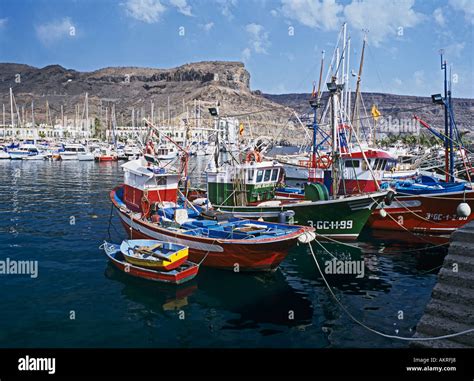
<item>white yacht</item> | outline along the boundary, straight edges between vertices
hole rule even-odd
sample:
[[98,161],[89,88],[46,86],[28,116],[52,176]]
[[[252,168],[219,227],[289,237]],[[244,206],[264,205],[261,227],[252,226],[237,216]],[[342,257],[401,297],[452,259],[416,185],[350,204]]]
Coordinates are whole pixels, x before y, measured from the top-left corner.
[[28,157],[35,156],[40,154],[40,152],[36,146],[36,145],[28,143],[24,144],[22,144],[17,148],[9,150],[8,152],[12,160],[20,160]]
[[88,159],[89,156],[91,156],[93,161],[93,156],[89,154],[83,144],[66,144],[63,152],[60,152],[60,159],[63,160],[81,160]]

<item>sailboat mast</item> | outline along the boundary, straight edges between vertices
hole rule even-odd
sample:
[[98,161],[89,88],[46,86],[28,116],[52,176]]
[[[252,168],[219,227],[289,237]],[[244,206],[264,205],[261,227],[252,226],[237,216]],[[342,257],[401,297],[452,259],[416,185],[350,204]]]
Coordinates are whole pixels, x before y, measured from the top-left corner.
[[10,88],[10,100],[11,116],[11,123],[13,129],[14,127],[14,119],[13,102],[13,95],[12,88]]

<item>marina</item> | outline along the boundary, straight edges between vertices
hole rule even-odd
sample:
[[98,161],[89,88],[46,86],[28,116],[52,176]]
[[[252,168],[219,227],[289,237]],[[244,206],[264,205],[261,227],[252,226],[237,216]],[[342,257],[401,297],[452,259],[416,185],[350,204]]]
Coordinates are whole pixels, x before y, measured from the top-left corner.
[[474,379],[472,356],[474,344],[474,106],[473,3],[463,0],[278,0],[267,1],[123,0],[118,2],[19,0],[2,3],[0,18],[0,228],[0,348],[2,359],[0,381],[25,378],[88,379],[92,377],[139,379],[151,370],[154,378],[209,378],[209,364],[217,364],[217,377],[234,376],[244,379],[260,370],[268,378],[290,369],[292,376],[308,369],[338,379]]
[[[108,238],[108,223],[111,209],[108,194],[123,173],[117,162],[2,161],[0,165],[1,229],[1,251],[12,260],[26,259],[39,262],[35,288],[29,286],[30,275],[4,278],[5,297],[2,302],[4,309],[0,319],[3,330],[2,343],[24,347],[50,346],[57,347],[72,346],[85,347],[98,346],[117,347],[133,345],[148,347],[248,347],[252,346],[334,348],[353,346],[391,348],[407,347],[407,343],[367,334],[363,328],[354,323],[337,308],[318,274],[306,244],[294,247],[274,273],[242,273],[202,267],[195,279],[178,287],[134,278],[107,264],[105,254],[97,248],[106,240],[120,242],[126,237],[116,214]],[[446,242],[437,237],[411,236],[405,239],[395,235],[374,237],[365,233],[361,240],[348,246],[331,242],[321,243],[329,252],[342,260],[365,261],[365,276],[337,274],[327,275],[339,298],[354,311],[365,311],[359,315],[365,323],[390,333],[411,336],[428,300],[447,249]],[[320,245],[313,243],[314,250],[321,259],[321,266],[333,259]],[[22,315],[18,316],[17,298],[29,301],[21,307]],[[396,315],[400,309],[405,310],[405,319],[400,321]],[[197,161],[196,174],[206,163]],[[183,310],[187,318],[180,321],[179,312]],[[77,319],[68,319],[73,310]],[[136,337],[136,331],[146,332]]]

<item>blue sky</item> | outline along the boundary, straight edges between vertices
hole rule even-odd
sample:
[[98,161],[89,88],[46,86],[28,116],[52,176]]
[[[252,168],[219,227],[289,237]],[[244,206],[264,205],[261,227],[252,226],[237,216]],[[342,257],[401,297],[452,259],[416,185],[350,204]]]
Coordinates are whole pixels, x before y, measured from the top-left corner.
[[331,55],[341,24],[346,21],[351,38],[351,68],[357,71],[364,29],[368,29],[368,46],[362,82],[362,90],[412,95],[428,95],[442,90],[442,73],[439,67],[439,49],[444,47],[448,63],[452,64],[456,80],[452,88],[456,97],[474,97],[473,57],[474,23],[474,0],[201,0],[0,0],[0,62],[16,62],[41,67],[54,63],[83,72],[109,66],[139,66],[165,68],[201,60],[230,60],[243,61],[251,74],[251,87],[268,93],[309,92],[313,81],[317,76],[321,49]]

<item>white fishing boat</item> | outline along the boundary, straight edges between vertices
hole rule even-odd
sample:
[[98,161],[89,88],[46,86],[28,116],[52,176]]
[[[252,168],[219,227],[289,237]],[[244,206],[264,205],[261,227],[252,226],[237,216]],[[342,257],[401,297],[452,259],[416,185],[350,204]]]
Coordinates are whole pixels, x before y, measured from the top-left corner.
[[127,144],[124,149],[124,153],[128,161],[129,160],[134,160],[138,158],[139,158],[142,153],[139,147],[135,144]]
[[155,149],[155,157],[159,160],[171,160],[177,157],[178,156],[178,152],[177,148],[173,145],[169,144],[159,144]]

